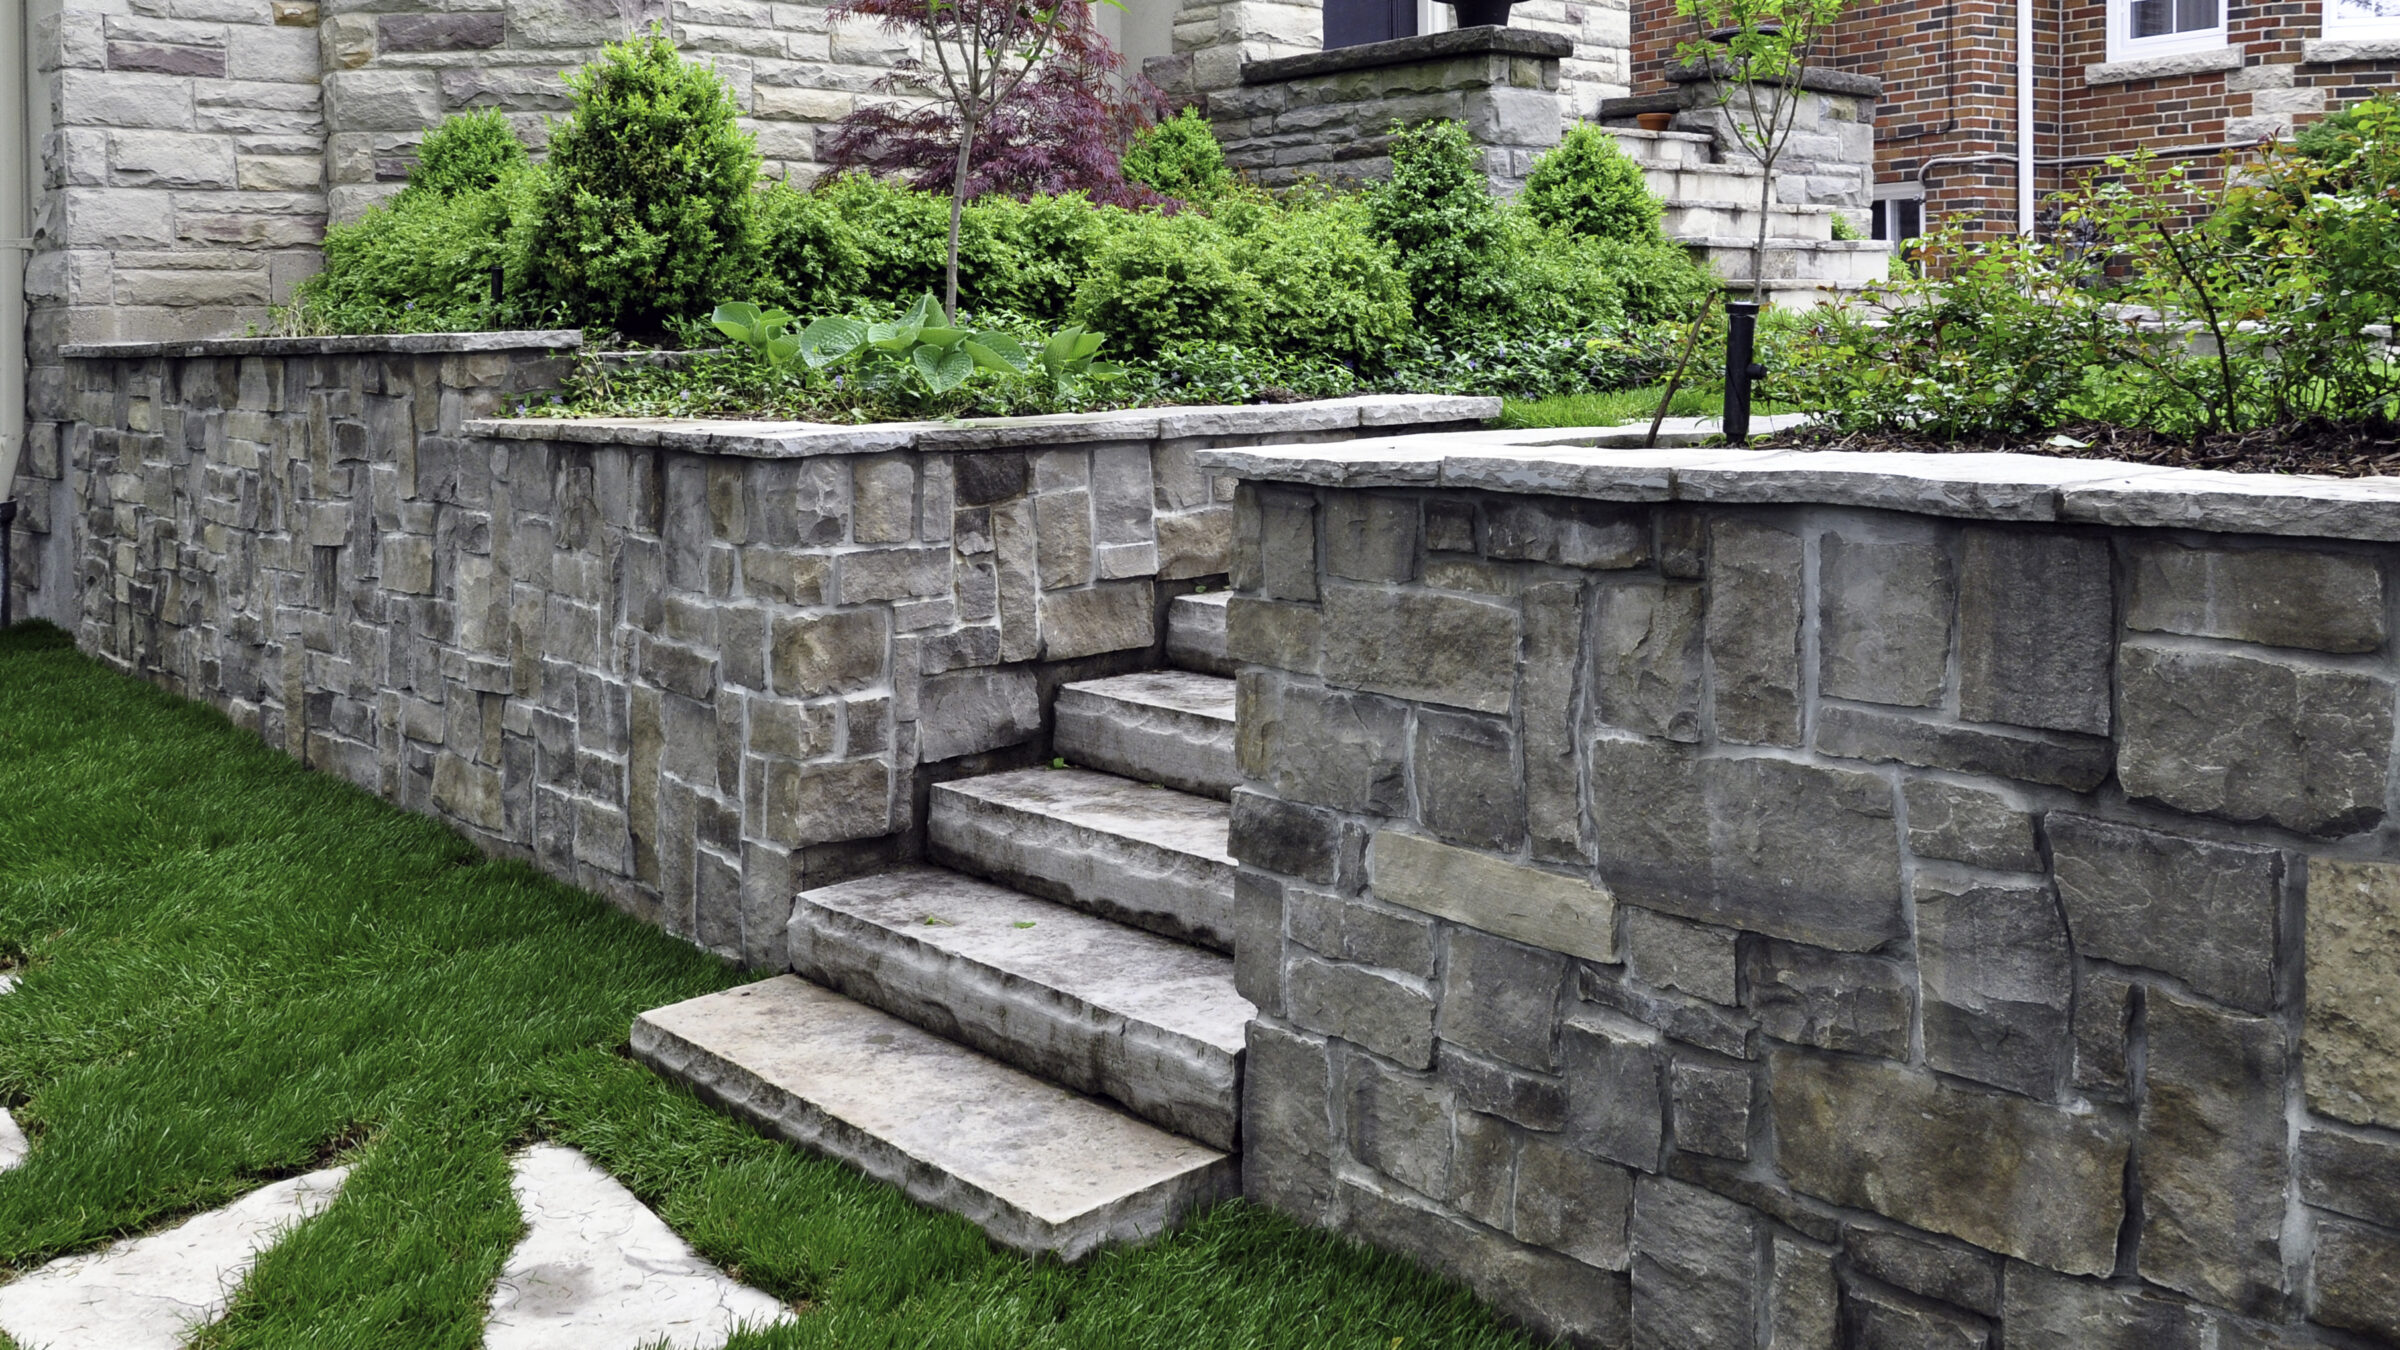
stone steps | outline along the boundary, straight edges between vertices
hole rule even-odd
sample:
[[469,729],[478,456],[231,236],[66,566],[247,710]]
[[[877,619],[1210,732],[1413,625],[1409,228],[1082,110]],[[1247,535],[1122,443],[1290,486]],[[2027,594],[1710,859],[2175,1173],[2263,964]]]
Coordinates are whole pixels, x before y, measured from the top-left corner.
[[917,867],[800,894],[789,932],[791,960],[797,974],[1056,1083],[1112,1100],[1143,1119],[1220,1149],[1233,1149],[1238,1128],[1240,1064],[1252,1005],[1235,992],[1230,958],[938,868]]
[[1054,752],[1075,764],[1218,799],[1229,799],[1240,778],[1234,751],[1234,681],[1215,676],[1171,669],[1066,685],[1055,700]]
[[1632,126],[1610,126],[1606,128],[1627,156],[1647,168],[1678,168],[1686,166],[1710,166],[1715,156],[1715,137],[1705,133],[1669,131],[1651,132]]
[[1226,618],[1230,589],[1178,597],[1170,603],[1166,649],[1168,662],[1176,668],[1231,678],[1237,673],[1226,646]]
[[[1671,238],[1756,237],[1760,212],[1754,195],[1747,200],[1667,199],[1661,221],[1662,230]],[[1834,208],[1825,206],[1801,206],[1773,202],[1766,211],[1769,242],[1831,240]]]
[[962,1215],[1011,1249],[1073,1261],[1105,1245],[1145,1240],[1167,1230],[1193,1210],[1239,1192],[1238,1158],[1165,1131],[803,979],[788,975],[644,1013],[633,1024],[631,1043],[636,1058],[771,1134],[844,1160],[932,1207]]
[[1087,770],[1033,770],[990,775],[935,786],[928,819],[928,847],[936,862],[1138,927],[1230,953],[1233,940],[1232,905],[1234,864],[1227,850],[1229,808],[1221,802]]

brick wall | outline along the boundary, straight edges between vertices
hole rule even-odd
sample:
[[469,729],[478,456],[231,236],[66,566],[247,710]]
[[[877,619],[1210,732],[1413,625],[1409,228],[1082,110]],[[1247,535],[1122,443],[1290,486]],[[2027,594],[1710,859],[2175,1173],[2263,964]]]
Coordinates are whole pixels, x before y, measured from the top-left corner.
[[2167,475],[2116,464],[1749,467],[1713,453],[1544,453],[1456,442],[1390,458],[1212,455],[1239,488],[1228,631],[1239,687],[1237,982],[1261,1012],[1249,1038],[1245,1122],[1247,1195],[1456,1274],[1524,1323],[1580,1346],[1801,1350],[1893,1345],[2059,1350],[2362,1346],[2400,1339],[2400,840],[2393,828],[2395,547],[2392,540],[2389,491],[2336,484],[2311,501],[2231,475]]

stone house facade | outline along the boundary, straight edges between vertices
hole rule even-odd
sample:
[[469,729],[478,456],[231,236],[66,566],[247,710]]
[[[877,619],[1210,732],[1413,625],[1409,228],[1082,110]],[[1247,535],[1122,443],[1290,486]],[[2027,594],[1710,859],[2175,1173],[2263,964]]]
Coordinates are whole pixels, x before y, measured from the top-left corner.
[[[1882,80],[1877,136],[1878,237],[1902,237],[1957,213],[1988,229],[2026,229],[2041,197],[2060,190],[2115,156],[2145,148],[2210,171],[2223,153],[2283,135],[2333,108],[2391,86],[2400,70],[2400,16],[2371,0],[2314,0],[2275,4],[2236,0],[1860,0],[1842,17],[1827,55],[1830,67]],[[1634,17],[1636,93],[1664,88],[1676,45],[1693,34],[1670,0],[1643,0]],[[2019,172],[2030,154],[2034,211],[2027,213]],[[2029,61],[2020,64],[2019,32],[2030,32]]]

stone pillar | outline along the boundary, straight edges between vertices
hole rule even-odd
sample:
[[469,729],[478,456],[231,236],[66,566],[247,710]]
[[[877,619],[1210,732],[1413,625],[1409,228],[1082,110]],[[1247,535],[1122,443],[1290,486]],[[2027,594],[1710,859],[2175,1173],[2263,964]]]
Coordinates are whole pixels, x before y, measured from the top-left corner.
[[1211,95],[1210,114],[1230,166],[1261,186],[1283,186],[1311,178],[1348,184],[1388,177],[1390,126],[1436,119],[1458,119],[1485,150],[1487,171],[1497,189],[1510,192],[1521,185],[1536,155],[1560,142],[1565,120],[1560,68],[1574,46],[1563,37],[1517,29],[1480,28],[1453,31],[1248,64],[1241,67],[1241,87]]

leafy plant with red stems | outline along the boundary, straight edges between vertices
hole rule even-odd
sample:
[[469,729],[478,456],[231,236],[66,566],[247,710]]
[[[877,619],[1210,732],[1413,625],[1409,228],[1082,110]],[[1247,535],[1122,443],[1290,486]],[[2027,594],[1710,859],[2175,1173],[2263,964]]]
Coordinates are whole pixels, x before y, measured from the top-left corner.
[[904,95],[930,87],[937,97],[931,104],[864,106],[845,118],[828,151],[835,167],[905,177],[920,188],[949,190],[951,206],[944,312],[953,323],[957,314],[959,229],[966,200],[996,191],[1019,197],[1084,190],[1098,200],[1133,206],[1163,200],[1125,182],[1118,162],[1123,146],[1157,111],[1162,100],[1148,82],[1122,74],[1122,59],[1097,29],[1095,3],[1121,8],[1121,0],[843,0],[833,11],[836,18],[872,17],[892,31],[916,36],[928,55],[902,63],[878,85],[879,91]]

